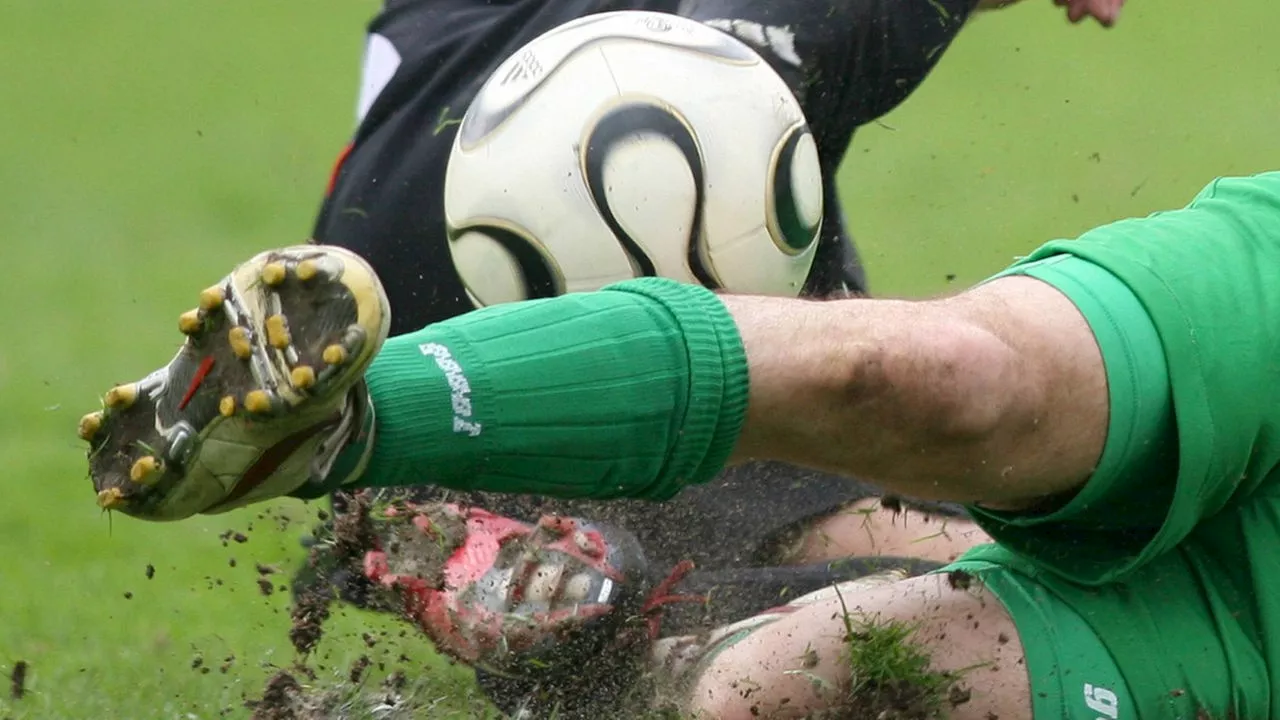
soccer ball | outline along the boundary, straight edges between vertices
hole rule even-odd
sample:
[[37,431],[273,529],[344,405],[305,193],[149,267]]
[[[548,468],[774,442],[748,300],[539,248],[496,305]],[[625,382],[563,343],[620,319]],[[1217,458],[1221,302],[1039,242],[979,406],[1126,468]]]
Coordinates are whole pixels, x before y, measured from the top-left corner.
[[487,79],[462,119],[452,147],[445,184],[445,211],[453,262],[477,307],[597,289],[610,283],[642,276],[661,276],[733,292],[797,296],[812,265],[823,209],[823,188],[816,147],[798,102],[778,74],[749,46],[721,31],[681,17],[652,12],[624,11],[587,16],[556,28],[522,47]]

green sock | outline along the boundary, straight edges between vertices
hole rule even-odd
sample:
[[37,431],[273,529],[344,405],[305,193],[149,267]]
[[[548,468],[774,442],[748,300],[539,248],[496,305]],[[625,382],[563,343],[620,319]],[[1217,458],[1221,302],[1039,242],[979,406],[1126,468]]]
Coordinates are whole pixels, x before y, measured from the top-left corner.
[[454,489],[537,494],[567,498],[671,498],[685,485],[708,481],[722,469],[738,437],[745,416],[748,383],[745,354],[733,320],[720,300],[707,289],[653,277],[614,285],[602,291],[486,308],[387,341],[366,376],[376,415],[373,453],[357,486],[437,485]]

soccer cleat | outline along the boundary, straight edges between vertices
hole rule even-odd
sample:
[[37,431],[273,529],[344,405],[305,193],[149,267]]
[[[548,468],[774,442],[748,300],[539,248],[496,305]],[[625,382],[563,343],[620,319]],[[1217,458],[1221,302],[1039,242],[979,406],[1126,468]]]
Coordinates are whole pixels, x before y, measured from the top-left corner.
[[[371,268],[360,257],[340,248],[304,244],[263,253],[238,266],[217,285],[201,292],[197,308],[182,315],[179,325],[187,340],[169,364],[135,383],[119,385],[103,396],[103,411],[84,416],[77,433],[89,442],[88,463],[99,505],[145,520],[176,520],[200,513],[216,513],[289,493],[310,480],[323,476],[348,438],[359,429],[368,406],[361,378],[387,335],[390,317],[386,295]],[[296,268],[306,263],[308,280],[297,278]]]
[[574,671],[582,659],[592,657],[617,636],[621,625],[639,605],[636,596],[646,572],[645,556],[634,538],[624,531],[571,518],[545,516],[533,525],[473,507],[439,503],[425,506],[398,505],[387,510],[391,529],[383,534],[382,547],[366,554],[364,575],[376,585],[396,591],[404,601],[403,613],[432,639],[437,650],[469,665],[505,675],[543,674],[556,671]]

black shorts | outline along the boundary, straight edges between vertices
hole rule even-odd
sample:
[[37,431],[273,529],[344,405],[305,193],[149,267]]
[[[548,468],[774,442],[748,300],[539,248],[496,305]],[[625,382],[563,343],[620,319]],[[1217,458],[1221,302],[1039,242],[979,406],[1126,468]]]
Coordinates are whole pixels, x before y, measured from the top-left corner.
[[[404,333],[473,309],[450,262],[443,217],[442,183],[457,122],[488,75],[516,49],[545,32],[578,17],[603,11],[642,9],[682,14],[734,34],[757,49],[791,86],[807,115],[827,181],[823,230],[806,293],[866,292],[867,284],[844,220],[834,178],[856,128],[893,109],[922,81],[973,9],[974,0],[392,0],[370,24],[355,136],[340,159],[314,229],[315,241],[349,247],[370,261],[387,289],[393,312],[392,334]],[[776,541],[801,522],[873,493],[873,488],[850,480],[774,464],[738,468],[706,486],[691,488],[670,502],[565,502],[540,498],[475,495],[454,499],[475,502],[491,510],[525,518],[551,512],[613,522],[637,534],[656,565],[670,565],[685,558],[712,569],[768,563]],[[417,500],[442,499],[443,491],[414,490]]]

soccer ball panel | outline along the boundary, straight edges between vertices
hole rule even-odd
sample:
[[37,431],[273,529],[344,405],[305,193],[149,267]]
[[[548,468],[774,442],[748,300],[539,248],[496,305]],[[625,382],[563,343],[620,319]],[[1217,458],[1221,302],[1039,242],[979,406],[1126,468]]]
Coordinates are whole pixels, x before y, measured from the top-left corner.
[[497,233],[479,228],[462,232],[451,240],[454,259],[459,266],[468,269],[463,275],[464,284],[474,303],[486,306],[523,300],[538,296],[537,274],[542,268],[523,268],[518,257],[519,250],[501,242]]
[[[529,293],[590,290],[631,277],[654,274],[744,293],[797,295],[808,274],[822,215],[822,182],[815,148],[799,106],[780,77],[748,46],[723,32],[689,20],[659,13],[629,11],[592,16],[563,25],[519,50],[492,75],[468,111],[454,145],[445,184],[445,202],[455,262],[473,297],[485,304],[541,295]],[[520,228],[540,251],[511,262],[509,239],[486,244],[467,235],[494,226]],[[548,275],[532,257],[549,258],[556,271]]]

